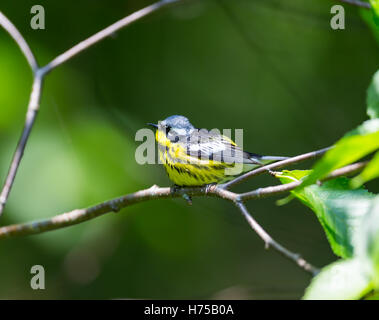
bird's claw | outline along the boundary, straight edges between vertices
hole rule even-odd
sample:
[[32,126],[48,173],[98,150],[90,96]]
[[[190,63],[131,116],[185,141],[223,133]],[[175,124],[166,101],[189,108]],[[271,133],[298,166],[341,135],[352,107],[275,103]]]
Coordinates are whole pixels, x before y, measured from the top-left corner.
[[[189,205],[192,205],[192,199],[188,194],[184,193],[183,192],[182,196],[184,200],[186,200]],[[171,189],[173,193],[177,193],[182,187],[175,184],[175,185],[172,186]]]

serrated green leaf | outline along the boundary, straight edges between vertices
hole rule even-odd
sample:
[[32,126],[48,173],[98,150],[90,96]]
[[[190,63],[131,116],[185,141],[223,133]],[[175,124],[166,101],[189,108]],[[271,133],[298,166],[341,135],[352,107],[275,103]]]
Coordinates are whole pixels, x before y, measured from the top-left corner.
[[364,218],[362,224],[360,245],[358,246],[357,255],[370,263],[371,267],[374,286],[377,289],[379,289],[379,196],[376,196],[372,201],[371,207],[369,209],[367,214]]
[[278,176],[283,183],[288,183],[301,180],[302,179],[310,175],[312,171],[313,170],[284,170],[280,173],[282,174]]
[[336,169],[349,164],[360,159],[365,156],[379,149],[379,119],[373,119],[365,122],[357,128],[350,132],[340,140],[336,144],[333,148],[326,153],[323,158],[316,163],[311,174],[307,177],[298,189],[301,189],[308,185],[315,183],[316,181],[325,177],[332,171]]
[[373,158],[362,172],[351,180],[351,186],[352,188],[356,188],[369,181],[379,177],[379,152],[377,152],[374,156]]
[[[349,189],[349,179],[341,177],[324,183],[321,186],[315,185],[308,186],[302,189],[296,189],[291,192],[293,195],[314,211],[322,226],[333,251],[337,255],[344,258],[349,258],[353,256],[356,246],[359,241],[360,234],[356,231],[360,228],[362,218],[367,212],[371,205],[371,201],[375,196],[362,188],[354,190]],[[280,176],[278,176],[282,183],[287,183],[305,178],[312,171],[306,170],[298,170],[290,171],[284,170]]]
[[372,119],[379,118],[379,71],[377,71],[374,75],[371,83],[368,89],[367,96],[367,112],[368,116]]
[[377,299],[379,286],[379,195],[370,199],[370,204],[365,215],[362,219],[360,227],[356,229],[359,236],[356,242],[356,248],[353,258],[343,261],[336,262],[326,267],[313,279],[304,296],[304,299],[358,299],[362,298],[373,289],[373,293],[366,297],[369,299]]
[[370,0],[370,3],[372,7],[373,16],[373,20],[376,26],[379,26],[379,0]]
[[317,300],[321,299],[326,300],[346,300],[359,299],[369,292],[372,288],[370,277],[365,271],[365,266],[363,265],[361,260],[355,258],[343,261],[338,261],[329,265],[323,269],[316,277],[312,279],[311,283],[307,289],[303,298],[309,300]]

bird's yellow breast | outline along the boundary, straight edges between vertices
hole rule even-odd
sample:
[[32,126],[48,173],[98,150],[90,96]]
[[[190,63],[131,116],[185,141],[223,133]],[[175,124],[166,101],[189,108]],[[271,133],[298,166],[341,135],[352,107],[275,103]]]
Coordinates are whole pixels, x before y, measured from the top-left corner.
[[225,169],[230,165],[210,160],[205,160],[190,156],[188,156],[184,147],[178,143],[171,142],[161,130],[157,130],[156,134],[156,138],[158,145],[160,160],[162,162],[171,181],[180,186],[199,186],[212,183],[218,183],[225,180]]
[[[160,160],[164,166],[168,175],[169,179],[179,186],[200,186],[213,183],[221,183],[230,180],[235,176],[232,175],[226,175],[225,169],[234,167],[234,163],[228,163],[206,159],[200,159],[194,156],[188,155],[185,146],[181,142],[176,143],[169,140],[166,135],[162,130],[156,130],[156,139],[158,143],[158,147]],[[251,165],[243,165],[243,172],[251,170]],[[235,144],[231,139],[229,143]]]

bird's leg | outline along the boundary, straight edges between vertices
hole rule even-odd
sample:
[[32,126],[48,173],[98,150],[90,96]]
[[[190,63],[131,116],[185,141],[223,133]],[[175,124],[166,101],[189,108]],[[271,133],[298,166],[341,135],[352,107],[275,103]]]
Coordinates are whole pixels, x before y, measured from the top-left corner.
[[[265,169],[271,176],[276,177],[278,173],[279,172],[274,171],[270,170],[272,169],[266,168]],[[264,167],[266,165],[262,164],[261,163],[260,167]]]
[[[182,196],[184,200],[186,200],[189,205],[192,205],[192,199],[188,194],[184,193],[183,192]],[[174,184],[171,188],[173,193],[177,193],[182,187],[178,185]]]
[[179,191],[181,187],[181,186],[174,184],[171,188],[172,192],[175,193]]
[[184,193],[182,196],[187,202],[189,205],[192,205],[192,199],[188,194]]

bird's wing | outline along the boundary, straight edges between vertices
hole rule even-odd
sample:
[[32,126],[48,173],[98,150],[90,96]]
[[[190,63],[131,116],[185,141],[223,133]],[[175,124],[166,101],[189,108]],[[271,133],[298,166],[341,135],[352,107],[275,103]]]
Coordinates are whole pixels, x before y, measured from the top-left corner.
[[229,138],[223,135],[202,130],[196,131],[189,136],[186,145],[186,151],[188,156],[203,160],[212,160],[217,162],[228,163],[260,164],[258,155],[254,155],[244,151]]

